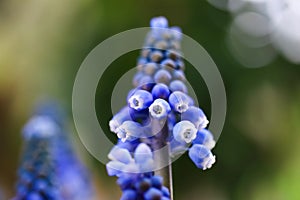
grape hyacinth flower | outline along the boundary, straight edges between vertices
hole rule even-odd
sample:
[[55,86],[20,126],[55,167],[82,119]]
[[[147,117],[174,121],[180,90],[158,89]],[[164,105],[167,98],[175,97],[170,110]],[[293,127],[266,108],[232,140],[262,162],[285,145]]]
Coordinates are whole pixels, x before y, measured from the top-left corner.
[[43,200],[57,200],[61,199],[66,200],[70,200],[93,199],[94,192],[87,169],[85,167],[80,161],[74,151],[71,145],[64,129],[65,119],[64,121],[65,116],[61,109],[54,103],[47,103],[38,106],[33,117],[25,126],[23,130],[23,135],[25,142],[25,148],[21,166],[19,172],[19,180],[17,186],[17,194],[14,200],[32,199]]
[[54,139],[58,133],[59,127],[48,117],[40,116],[36,116],[31,119],[24,128],[23,133],[23,137],[25,141],[25,146],[24,153],[21,166],[18,172],[19,179],[17,185],[17,192],[16,196],[13,200],[24,200],[28,199],[37,200],[55,200],[62,199],[59,192],[59,186],[57,182],[57,178],[55,168],[55,162],[52,153]]
[[[111,119],[109,123],[110,129],[119,139],[118,143],[113,148],[107,157],[112,161],[107,163],[107,171],[109,176],[118,176],[117,182],[123,192],[121,200],[152,200],[160,199],[164,200],[173,199],[172,192],[171,158],[180,155],[186,151],[189,151],[189,156],[197,167],[204,170],[210,168],[215,161],[215,157],[211,151],[215,144],[212,134],[206,128],[208,121],[203,111],[194,105],[193,99],[188,95],[188,91],[185,83],[186,79],[183,71],[185,68],[181,55],[180,44],[182,37],[181,29],[177,27],[169,27],[167,19],[163,17],[157,17],[152,19],[150,23],[151,29],[146,38],[145,43],[137,62],[137,72],[133,79],[133,84],[135,88],[129,91],[127,98],[127,105]],[[162,160],[168,162],[169,166],[155,170]],[[165,147],[169,148],[167,152],[156,153]]]

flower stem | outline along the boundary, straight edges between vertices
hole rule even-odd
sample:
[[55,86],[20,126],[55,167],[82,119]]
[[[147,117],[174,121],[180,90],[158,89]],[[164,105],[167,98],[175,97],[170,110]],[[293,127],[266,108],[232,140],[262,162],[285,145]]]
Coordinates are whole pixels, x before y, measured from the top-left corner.
[[173,200],[173,184],[172,171],[172,167],[170,155],[170,149],[168,148],[164,150],[162,150],[162,148],[167,146],[169,137],[169,133],[167,123],[159,121],[160,120],[154,120],[152,130],[155,135],[150,144],[154,151],[159,150],[160,150],[159,153],[155,153],[154,155],[154,159],[157,165],[160,166],[164,165],[168,160],[168,166],[164,167],[159,170],[155,171],[155,175],[159,175],[163,177],[164,179],[164,186],[168,188],[170,193],[170,200]]
[[[156,171],[155,174],[155,175],[159,175],[163,177],[164,179],[164,186],[168,188],[170,193],[170,200],[173,200],[173,182],[172,169],[172,165],[170,161],[170,164],[167,166],[161,169]],[[171,159],[169,157],[169,155],[167,159]]]

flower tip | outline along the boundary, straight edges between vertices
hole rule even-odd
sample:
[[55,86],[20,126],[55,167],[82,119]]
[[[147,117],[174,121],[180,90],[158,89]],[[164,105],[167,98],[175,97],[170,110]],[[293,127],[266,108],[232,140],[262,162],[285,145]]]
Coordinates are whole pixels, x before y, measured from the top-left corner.
[[58,133],[59,129],[58,126],[51,118],[43,116],[35,116],[37,117],[33,117],[25,126],[23,130],[23,137],[28,140],[32,138],[33,137],[43,138],[47,138],[52,136]]
[[158,17],[156,17],[152,18],[150,22],[150,26],[153,28],[167,28],[168,26],[168,22],[166,18],[162,16]]
[[206,146],[198,144],[194,144],[189,150],[189,156],[190,158],[198,168],[205,170],[211,168],[214,163],[216,162],[216,158],[212,153]]

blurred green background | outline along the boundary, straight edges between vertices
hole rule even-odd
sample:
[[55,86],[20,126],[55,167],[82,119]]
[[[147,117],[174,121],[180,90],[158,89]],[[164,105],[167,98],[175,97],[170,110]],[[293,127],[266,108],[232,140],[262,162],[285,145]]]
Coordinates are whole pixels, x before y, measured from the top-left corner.
[[[228,111],[224,129],[214,151],[217,157],[217,163],[210,170],[203,172],[196,168],[186,155],[174,162],[174,184],[176,200],[232,200],[258,200],[262,199],[283,200],[300,200],[300,86],[300,66],[294,65],[279,56],[270,64],[262,68],[248,69],[236,62],[226,47],[226,35],[232,18],[230,14],[216,9],[203,0],[176,1],[172,0],[158,1],[72,0],[54,0],[50,1],[32,0],[25,1],[9,0],[1,0],[0,5],[0,192],[8,199],[14,196],[14,186],[22,143],[20,131],[23,125],[30,116],[37,101],[44,99],[58,99],[68,112],[70,119],[70,129],[75,129],[72,121],[71,104],[72,86],[79,66],[88,53],[103,40],[117,33],[133,28],[148,26],[150,18],[162,15],[167,17],[170,24],[180,26],[184,33],[194,38],[207,50],[219,68],[225,84],[228,101]],[[111,113],[105,109],[102,113],[103,104],[109,105],[112,88],[122,74],[135,65],[138,52],[132,52],[121,57],[112,64],[101,81],[96,99],[99,120],[102,125],[110,119]],[[77,135],[74,130],[74,142],[83,158],[89,166],[96,186],[99,199],[115,200],[119,198],[120,192],[113,178],[107,176],[104,165],[91,158],[80,143]],[[200,75],[194,75],[192,67],[188,66],[186,72],[188,79],[193,86],[199,99],[199,104],[209,116],[210,112],[210,100],[207,89]]]

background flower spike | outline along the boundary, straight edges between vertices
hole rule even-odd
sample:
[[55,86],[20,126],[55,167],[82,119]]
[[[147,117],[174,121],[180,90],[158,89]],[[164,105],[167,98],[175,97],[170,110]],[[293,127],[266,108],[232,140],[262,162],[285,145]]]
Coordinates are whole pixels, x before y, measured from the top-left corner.
[[58,178],[56,172],[55,163],[55,159],[52,152],[55,139],[58,133],[57,128],[55,123],[49,122],[50,118],[45,119],[41,117],[33,117],[26,125],[23,132],[24,142],[24,152],[22,156],[21,165],[18,171],[18,175],[19,179],[17,183],[17,188],[16,195],[14,199],[15,200],[32,199],[42,199],[40,200],[49,199],[62,200],[58,183]]
[[65,130],[65,116],[61,108],[56,103],[50,102],[52,103],[44,103],[38,106],[33,117],[29,121],[23,128],[24,147],[24,151],[20,168],[18,172],[19,178],[17,185],[17,192],[15,200],[31,199],[52,200],[70,200],[93,199],[94,193],[94,189],[91,182],[89,174],[86,168],[81,162],[77,156],[69,140],[69,136]]

